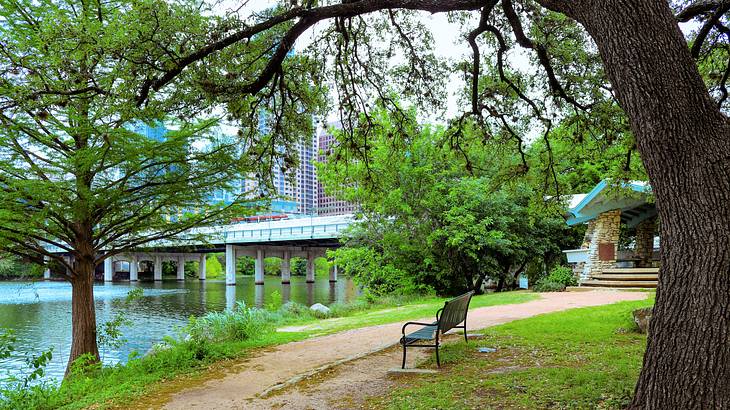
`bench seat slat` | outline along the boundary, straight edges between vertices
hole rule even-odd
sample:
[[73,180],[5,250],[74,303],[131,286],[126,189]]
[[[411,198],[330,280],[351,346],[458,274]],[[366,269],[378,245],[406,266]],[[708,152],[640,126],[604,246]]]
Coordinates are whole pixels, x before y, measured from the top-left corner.
[[438,328],[438,322],[434,322],[430,325],[421,327],[421,328],[409,334],[404,337],[406,344],[410,344],[422,340],[430,340],[435,338],[435,333]]

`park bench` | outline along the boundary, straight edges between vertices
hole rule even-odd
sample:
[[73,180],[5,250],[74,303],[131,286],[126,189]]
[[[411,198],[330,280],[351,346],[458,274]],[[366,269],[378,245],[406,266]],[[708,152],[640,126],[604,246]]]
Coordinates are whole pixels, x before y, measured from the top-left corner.
[[[454,328],[464,328],[464,339],[467,340],[466,321],[469,303],[475,291],[471,291],[446,302],[442,308],[437,311],[436,316],[436,321],[432,323],[412,322],[405,323],[402,328],[402,336],[400,343],[403,347],[403,357],[402,368],[405,368],[407,349],[409,347],[430,347],[436,349],[436,356],[437,366],[440,367],[439,350],[439,336]],[[422,327],[412,333],[406,334],[406,327],[410,325],[421,325]],[[425,344],[422,342],[434,340],[434,344]]]

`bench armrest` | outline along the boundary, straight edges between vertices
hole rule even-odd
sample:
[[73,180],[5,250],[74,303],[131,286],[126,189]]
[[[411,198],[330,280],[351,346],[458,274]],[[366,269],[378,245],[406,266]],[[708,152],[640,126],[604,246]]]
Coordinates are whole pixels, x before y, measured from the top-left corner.
[[411,321],[405,323],[402,328],[402,334],[405,335],[405,330],[408,325],[415,325],[430,326],[434,325],[431,323],[415,322]]

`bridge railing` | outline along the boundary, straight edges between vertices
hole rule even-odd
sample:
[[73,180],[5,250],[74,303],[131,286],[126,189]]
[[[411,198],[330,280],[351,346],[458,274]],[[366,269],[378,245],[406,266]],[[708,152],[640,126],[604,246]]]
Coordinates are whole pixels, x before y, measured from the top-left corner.
[[273,228],[230,230],[225,235],[227,243],[231,243],[252,242],[278,240],[316,239],[335,238],[349,226],[349,224],[343,223],[335,223],[333,224],[321,224],[297,226]]

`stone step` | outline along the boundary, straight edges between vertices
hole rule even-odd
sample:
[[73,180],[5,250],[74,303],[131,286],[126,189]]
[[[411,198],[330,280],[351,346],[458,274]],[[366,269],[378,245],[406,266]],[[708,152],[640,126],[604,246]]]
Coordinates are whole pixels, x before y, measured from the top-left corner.
[[651,291],[657,288],[655,286],[649,287],[614,287],[600,286],[602,287],[594,286],[569,286],[571,287],[566,287],[566,291],[571,292],[584,292],[607,291]]
[[654,281],[658,280],[658,276],[656,273],[638,274],[617,274],[614,273],[610,274],[598,274],[592,275],[592,279],[605,280],[623,280]]
[[604,269],[602,273],[605,274],[629,274],[650,273],[656,274],[659,272],[659,268],[655,268],[651,267],[652,268],[622,268]]
[[611,287],[622,288],[626,287],[645,288],[656,288],[657,284],[657,281],[636,281],[632,280],[630,281],[608,280],[592,280],[581,281],[580,286],[591,287]]
[[649,287],[616,287],[600,286],[602,287],[594,286],[570,286],[566,287],[566,291],[571,292],[584,292],[607,291],[651,291],[655,289],[655,286]]

